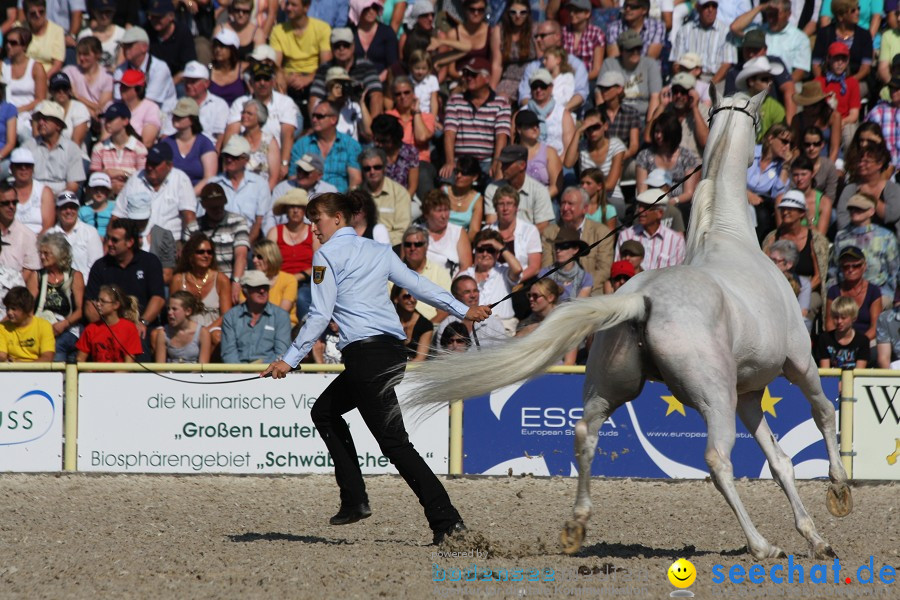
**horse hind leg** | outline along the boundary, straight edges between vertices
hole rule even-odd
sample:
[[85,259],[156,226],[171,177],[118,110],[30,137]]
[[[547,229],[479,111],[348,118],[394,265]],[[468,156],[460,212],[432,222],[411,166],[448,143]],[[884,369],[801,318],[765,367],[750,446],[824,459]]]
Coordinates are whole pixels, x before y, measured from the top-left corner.
[[567,521],[560,535],[560,541],[563,551],[567,554],[573,554],[581,548],[585,536],[586,526],[592,513],[592,503],[590,495],[591,466],[596,450],[600,428],[614,410],[627,400],[613,401],[598,395],[592,395],[585,398],[583,418],[575,425],[575,453],[578,464],[578,478],[577,491],[572,520]]
[[737,411],[743,423],[753,435],[768,460],[774,478],[783,490],[791,506],[795,519],[796,528],[809,544],[812,557],[817,559],[834,558],[836,556],[833,550],[817,532],[814,523],[803,505],[796,488],[792,462],[776,441],[767,423],[761,407],[762,392],[758,391],[741,395],[738,400]]
[[799,386],[810,404],[813,418],[825,441],[829,463],[829,478],[831,482],[827,493],[826,504],[831,514],[838,517],[844,517],[852,511],[853,503],[847,475],[842,463],[837,442],[834,408],[823,392],[816,365],[808,356],[808,351],[801,361],[787,361],[784,370],[785,377],[792,383]]
[[693,396],[686,389],[672,390],[677,396],[685,398],[698,397],[697,408],[706,422],[708,431],[708,439],[705,458],[710,470],[712,480],[716,487],[725,498],[735,514],[747,538],[749,550],[755,559],[782,557],[786,556],[783,550],[769,543],[756,529],[739,496],[734,483],[733,468],[730,458],[736,435],[735,413],[736,393],[733,387],[728,389],[716,388],[707,381],[693,388],[696,392]]

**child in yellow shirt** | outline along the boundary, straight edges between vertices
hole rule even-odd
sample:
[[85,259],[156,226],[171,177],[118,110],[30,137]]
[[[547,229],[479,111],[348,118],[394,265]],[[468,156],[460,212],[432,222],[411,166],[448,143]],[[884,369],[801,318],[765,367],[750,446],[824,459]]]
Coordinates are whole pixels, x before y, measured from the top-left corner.
[[34,316],[34,296],[24,287],[18,286],[11,289],[3,300],[8,315],[0,325],[0,362],[51,362],[55,352],[55,339],[51,324],[44,319]]

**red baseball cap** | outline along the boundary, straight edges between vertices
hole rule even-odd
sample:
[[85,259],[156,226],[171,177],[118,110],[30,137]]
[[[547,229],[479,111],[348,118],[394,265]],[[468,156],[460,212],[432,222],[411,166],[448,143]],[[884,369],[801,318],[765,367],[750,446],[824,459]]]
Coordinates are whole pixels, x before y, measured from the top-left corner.
[[124,72],[119,80],[120,83],[128,87],[144,86],[146,82],[145,74],[142,71],[135,69],[129,69]]
[[827,52],[828,56],[833,56],[840,55],[849,56],[850,51],[847,45],[840,41],[836,41],[831,43],[829,47]]
[[630,261],[624,260],[620,260],[613,263],[611,267],[610,278],[613,279],[619,276],[626,276],[630,278],[635,276],[635,270],[633,265]]
[[472,57],[467,61],[463,67],[463,70],[467,70],[474,73],[486,75],[489,75],[491,71],[491,64],[486,58],[480,57]]

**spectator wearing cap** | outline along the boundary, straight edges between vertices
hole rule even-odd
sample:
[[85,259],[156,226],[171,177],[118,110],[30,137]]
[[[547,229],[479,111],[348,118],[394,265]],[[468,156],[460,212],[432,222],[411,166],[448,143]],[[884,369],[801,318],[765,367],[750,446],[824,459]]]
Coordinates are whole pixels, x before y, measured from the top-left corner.
[[118,81],[121,101],[129,110],[129,124],[147,149],[154,144],[162,128],[163,118],[159,107],[157,103],[145,97],[146,85],[146,78],[144,73],[135,69],[128,69]]
[[37,60],[44,68],[48,78],[61,70],[66,57],[66,33],[61,26],[49,20],[47,14],[46,0],[24,0],[23,7],[25,22],[33,35],[27,49],[28,57]]
[[28,149],[21,147],[13,151],[10,156],[12,177],[10,181],[15,189],[19,203],[16,213],[16,219],[36,234],[41,234],[52,226],[55,217],[54,206],[54,191],[44,183],[36,180],[34,176],[36,162],[33,153]]
[[[245,95],[248,87],[245,83],[242,63],[239,57],[240,41],[236,33],[229,29],[221,29],[215,35],[212,41],[212,60],[209,66],[210,70],[210,92],[224,99],[230,107],[235,100]],[[271,65],[274,75],[274,51],[272,51],[273,61]]]
[[638,33],[632,30],[625,30],[617,39],[617,45],[621,50],[620,54],[605,60],[600,77],[611,71],[620,73],[624,81],[624,104],[634,108],[640,115],[643,123],[650,119],[659,103],[659,96],[662,89],[662,78],[659,62],[647,56],[642,55],[638,50],[643,46],[643,41]]
[[573,54],[581,60],[588,71],[588,78],[592,81],[597,78],[605,55],[606,38],[601,28],[590,23],[592,6],[590,0],[570,0],[566,3],[569,9],[570,23],[563,28],[561,33],[562,41],[562,46],[568,53]]
[[[556,249],[561,231],[567,229],[576,234],[584,248],[608,237],[604,242],[593,248],[588,255],[581,258],[579,263],[591,276],[591,295],[602,294],[604,282],[609,279],[610,267],[613,261],[614,245],[613,237],[609,237],[610,230],[605,224],[586,218],[591,198],[583,188],[571,186],[565,189],[560,200],[560,220],[551,224],[542,231],[542,267],[546,268],[554,264],[559,257]],[[574,246],[565,244],[570,249]],[[572,295],[579,295],[578,290]],[[557,280],[562,286],[562,281]],[[565,240],[571,242],[570,238]]]
[[0,238],[5,243],[0,254],[0,267],[7,267],[20,274],[24,282],[33,289],[35,272],[41,268],[37,250],[37,236],[32,230],[16,218],[17,210],[20,205],[15,188],[6,180],[0,180]]
[[554,217],[552,203],[547,188],[527,174],[528,149],[523,146],[517,145],[504,147],[499,159],[502,179],[489,185],[485,191],[485,212],[487,221],[492,222],[497,218],[493,203],[493,197],[499,186],[508,184],[518,191],[519,199],[518,216],[524,220],[535,225],[541,233],[550,225]]
[[112,184],[109,176],[102,172],[93,172],[89,177],[84,196],[86,201],[85,205],[80,207],[78,214],[80,220],[96,229],[101,238],[105,237],[107,226],[112,216],[114,205],[110,200]]
[[673,74],[684,73],[692,75],[696,80],[694,88],[698,93],[700,101],[707,110],[711,107],[712,101],[709,92],[710,82],[706,81],[701,78],[702,70],[702,60],[699,54],[692,52],[687,52],[680,56],[677,60],[673,62]]
[[142,343],[144,354],[136,358],[141,361],[150,361],[150,330],[154,327],[165,304],[165,288],[160,260],[152,254],[141,249],[138,230],[135,223],[121,217],[110,222],[105,240],[106,254],[93,264],[86,285],[84,297],[84,315],[90,323],[97,323],[101,318],[96,308],[101,286],[114,284],[119,286],[126,296],[133,296],[137,299],[139,315],[137,327]]
[[[349,10],[349,0],[311,0],[311,4],[308,13],[309,17],[317,19],[329,25],[333,30],[339,28],[346,28]],[[334,50],[333,42],[332,44],[332,50]]]
[[737,50],[731,40],[729,26],[717,19],[719,2],[715,0],[699,0],[696,4],[696,16],[680,27],[675,39],[671,53],[672,57],[680,57],[689,52],[695,53],[701,57],[702,78],[715,84],[722,81],[731,65],[737,63]]
[[221,354],[223,363],[265,363],[277,360],[284,354],[291,342],[290,336],[291,328],[289,313],[269,301],[270,281],[262,271],[253,270],[247,272],[241,279],[241,284],[246,300],[230,309],[224,316],[222,326]]
[[[113,22],[117,7],[115,0],[92,0],[90,18],[76,35],[79,42],[90,37],[94,37],[100,47],[99,58],[102,69],[111,75],[118,61],[120,49],[119,44],[125,33],[125,28]],[[77,92],[80,83],[69,73]],[[76,57],[78,53],[78,45],[76,45]],[[102,110],[103,104],[98,109]],[[132,3],[122,3],[130,5]]]
[[828,270],[828,282],[837,284],[843,280],[843,274],[839,267],[837,259],[845,248],[853,246],[860,249],[865,256],[867,266],[864,279],[880,288],[884,306],[892,306],[897,288],[897,278],[900,271],[900,248],[894,232],[872,222],[875,212],[876,200],[867,194],[857,193],[850,197],[846,204],[850,217],[850,223],[836,232]]
[[624,241],[617,249],[618,255],[621,259],[631,263],[636,274],[644,271],[641,265],[645,256],[645,247],[637,240],[633,239]]
[[471,58],[463,68],[466,92],[453,94],[448,101],[445,114],[444,133],[445,164],[440,171],[440,177],[447,179],[451,176],[457,157],[465,155],[473,156],[482,163],[482,172],[498,177],[500,171],[499,154],[509,141],[511,120],[511,108],[506,98],[497,95],[489,88],[490,63],[484,58]]
[[64,121],[66,125],[62,132],[62,136],[69,139],[82,150],[83,158],[87,159],[85,142],[91,118],[88,108],[81,102],[73,98],[72,87],[69,78],[65,73],[59,72],[50,78],[49,86],[50,98],[62,107],[64,112]]
[[[575,93],[566,104],[566,108],[570,111],[578,110],[587,100],[590,92],[588,71],[585,65],[575,54],[569,53],[567,57],[567,62],[573,69],[575,85]],[[534,35],[536,51],[539,58],[550,47],[563,47],[561,27],[556,21],[543,21],[536,25]],[[518,87],[518,102],[523,105],[531,99],[530,81],[531,75],[537,70],[543,67],[542,59],[538,58],[527,64]]]
[[836,110],[841,116],[841,148],[845,153],[858,127],[861,107],[861,97],[867,94],[868,87],[849,73],[848,66],[849,49],[846,44],[840,41],[835,41],[828,48],[827,56],[824,62],[814,67],[814,71],[818,70],[820,74],[814,79],[819,82],[825,93],[836,101]]
[[249,228],[249,240],[252,245],[261,235],[263,217],[271,210],[271,195],[267,179],[246,169],[251,150],[249,143],[241,136],[232,136],[222,149],[222,172],[211,179],[210,183],[218,183],[224,191],[228,199],[226,210],[242,215],[245,219]]
[[[293,189],[302,189],[306,192],[310,200],[323,193],[338,193],[337,188],[323,179],[325,165],[321,155],[309,153],[301,156],[296,162],[296,170],[294,176],[279,183],[272,192],[273,203]],[[287,222],[286,215],[276,216],[270,212],[264,219],[263,226],[263,231],[267,233],[271,231],[273,227]]]
[[87,281],[91,267],[104,253],[101,237],[97,229],[79,219],[80,202],[75,194],[69,191],[64,191],[56,197],[56,223],[47,231],[61,233],[68,242],[71,248],[71,261],[72,267],[81,273],[84,281]]
[[339,117],[337,108],[330,102],[326,100],[318,103],[311,113],[312,133],[298,139],[291,149],[291,175],[295,174],[297,161],[305,154],[318,154],[324,158],[324,180],[337,188],[339,192],[344,193],[360,184],[362,179],[358,161],[358,156],[362,149],[358,142],[351,137],[336,130]]
[[175,17],[175,8],[172,0],[149,0],[147,7],[148,20],[150,27],[148,32],[150,54],[166,63],[169,69],[173,82],[176,86],[180,84],[183,76],[183,71],[187,62],[197,59],[193,35],[189,28]]
[[[736,85],[736,78],[748,61],[755,58],[764,57],[772,68],[773,84],[770,88],[770,92],[784,107],[786,114],[785,120],[789,124],[796,112],[796,105],[793,99],[795,91],[795,85],[790,72],[783,60],[778,57],[767,54],[766,35],[762,29],[751,29],[744,36],[739,45],[740,62],[728,69],[725,80],[725,95],[733,95],[738,89]],[[773,65],[780,65],[781,71],[776,73],[777,68]]]
[[190,61],[185,65],[182,80],[185,90],[185,96],[191,99],[197,104],[202,134],[215,144],[217,149],[220,148],[219,143],[224,133],[229,113],[229,106],[223,99],[209,91],[210,81],[209,68],[197,61]]
[[250,249],[249,230],[246,219],[242,215],[225,210],[228,199],[222,186],[217,183],[208,183],[200,193],[200,203],[204,214],[188,224],[182,235],[182,241],[186,242],[196,233],[201,232],[212,241],[216,256],[219,271],[229,277],[232,283],[232,303],[238,302],[240,294],[240,278],[244,275],[248,262],[248,254]]
[[660,56],[665,42],[666,32],[665,26],[662,21],[649,17],[650,0],[626,0],[623,6],[621,19],[611,23],[607,29],[607,36],[609,40],[616,40],[608,45],[607,52],[608,57],[619,57],[623,52],[619,38],[622,33],[629,30],[638,33],[641,40],[640,46],[634,46],[631,50],[636,52],[639,47],[641,55],[658,60]]
[[[325,22],[308,16],[308,11],[311,0],[285,0],[284,9],[288,20],[275,26],[270,37],[270,44],[276,53],[276,64],[281,67],[286,79],[287,93],[297,104],[305,117],[308,113],[309,87],[313,81],[315,72],[321,64],[330,61],[332,57],[330,42],[331,29]],[[396,46],[396,35],[393,40]]]
[[606,111],[609,123],[608,136],[618,138],[626,146],[624,161],[630,161],[638,153],[640,141],[640,131],[645,114],[640,113],[637,109],[625,103],[625,77],[622,71],[610,70],[603,71],[598,78],[594,100],[598,110]]
[[[275,80],[275,67],[267,61],[253,62],[250,69],[251,79],[251,94],[240,97],[232,103],[222,144],[224,146],[230,137],[239,133],[241,128],[241,113],[247,100],[256,99],[265,105],[268,111],[268,118],[263,129],[278,140],[281,153],[281,179],[287,175],[292,161],[292,147],[294,143],[294,136],[298,123],[298,107],[290,97],[274,90]],[[315,130],[314,119],[312,125]]]
[[175,131],[174,135],[162,139],[159,143],[167,145],[171,148],[173,157],[173,166],[182,171],[188,176],[194,189],[194,193],[198,195],[208,181],[216,174],[218,166],[218,156],[213,142],[207,137],[202,134],[202,127],[199,116],[199,107],[193,99],[185,97],[179,99],[173,112],[171,121]]
[[[267,28],[260,25],[254,14],[255,0],[233,0],[227,8],[227,20],[215,27],[214,34],[218,34],[221,30],[227,30],[236,34],[239,40],[238,53],[238,59],[244,62],[248,61],[253,50],[256,46],[266,44],[268,32],[274,27],[277,10],[272,11],[266,16],[272,16],[271,26]],[[262,5],[268,4],[268,0],[263,0]]]
[[615,260],[621,259],[621,249],[624,243],[630,240],[635,240],[641,243],[644,249],[644,257],[641,263],[642,270],[656,269],[681,264],[685,257],[685,240],[683,234],[676,232],[661,222],[665,207],[661,202],[657,203],[659,195],[657,190],[647,190],[637,195],[637,223],[621,231],[617,240]]
[[30,150],[34,158],[34,179],[48,186],[55,194],[65,189],[77,191],[86,178],[80,149],[70,140],[62,136],[62,131],[66,127],[64,109],[54,101],[45,100],[38,106],[32,118],[36,121],[37,136],[26,141],[22,147]]
[[[783,72],[783,66],[779,63],[770,62],[766,56],[758,56],[747,61],[735,80],[735,84],[738,90],[753,96],[764,91],[768,93],[772,88],[772,83],[775,77]],[[761,143],[765,134],[773,124],[785,122],[786,114],[784,107],[773,95],[767,95],[759,108],[756,143]]]
[[363,175],[363,181],[360,187],[371,194],[379,213],[378,221],[385,226],[388,230],[392,246],[398,246],[402,241],[403,232],[409,227],[411,220],[411,198],[408,192],[403,186],[386,176],[387,156],[382,148],[370,147],[360,153],[358,159]]
[[106,139],[94,145],[89,169],[93,173],[105,173],[111,181],[111,194],[116,197],[129,178],[146,166],[147,148],[130,126],[131,112],[123,102],[115,102],[108,107],[103,115],[104,131]]
[[739,16],[731,25],[731,32],[740,39],[757,27],[753,24],[759,14],[763,14],[764,23],[760,29],[764,32],[768,53],[782,59],[795,82],[803,80],[811,70],[811,52],[810,41],[806,34],[790,23],[791,15],[791,0],[769,0],[769,2],[761,3]]
[[70,95],[84,105],[88,111],[91,118],[98,121],[103,110],[112,99],[114,81],[110,73],[106,71],[101,63],[102,57],[102,48],[98,39],[91,36],[80,38],[75,48],[76,64],[71,64],[63,68],[59,75],[65,75],[69,81]]
[[695,87],[697,82],[694,76],[686,72],[679,72],[672,77],[669,87],[660,94],[660,102],[648,123],[644,140],[647,144],[652,142],[650,138],[654,122],[665,112],[670,112],[676,116],[682,130],[681,142],[680,146],[690,151],[697,157],[702,156],[708,138],[709,130],[705,107],[701,105],[699,94]]
[[853,324],[853,329],[857,332],[866,336],[871,343],[875,339],[877,320],[883,309],[883,302],[881,289],[866,278],[867,266],[866,256],[860,248],[853,246],[848,246],[843,248],[837,258],[838,267],[842,274],[840,283],[830,286],[827,293],[824,331],[835,331],[834,313],[832,315],[832,302],[839,297],[847,297],[852,299],[859,309],[859,313]]
[[609,291],[604,293],[612,293],[636,275],[634,266],[629,260],[620,260],[613,263],[611,267],[609,284]]
[[[165,61],[151,54],[149,50],[149,37],[146,31],[140,27],[135,26],[128,29],[122,38],[121,44],[125,61],[117,66],[114,75],[116,81],[121,82],[126,70],[138,70],[145,74],[146,82],[145,97],[156,103],[165,114],[169,114],[174,108],[177,101],[177,97],[174,83],[170,69]],[[114,91],[114,98],[121,98],[121,90],[119,86]]]
[[811,290],[810,318],[814,319],[821,309],[824,294],[828,265],[828,239],[806,223],[807,207],[804,193],[797,190],[789,190],[782,195],[776,206],[780,216],[780,223],[777,229],[769,233],[763,240],[761,246],[764,252],[768,252],[775,241],[786,239],[794,243],[800,255],[793,270],[796,277],[808,279]]
[[[825,61],[833,62],[836,56],[849,58],[849,64],[845,61],[842,73],[843,77],[856,79],[863,98],[868,95],[867,79],[872,69],[874,52],[873,43],[873,35],[866,29],[860,26],[860,0],[832,0],[831,7],[834,18],[831,23],[818,29],[812,51],[812,72],[815,77],[826,76]],[[832,54],[832,45],[836,42],[840,42],[849,47],[848,51]],[[838,73],[831,73],[833,78]]]
[[378,68],[368,59],[355,56],[353,30],[344,27],[331,30],[330,42],[333,58],[320,64],[310,87],[310,111],[314,110],[317,103],[328,97],[329,91],[326,85],[329,71],[335,67],[342,67],[352,80],[362,85],[366,105],[372,118],[382,113],[384,101],[383,87]]
[[150,225],[158,225],[172,233],[174,239],[181,239],[183,230],[187,224],[196,219],[197,203],[190,180],[184,172],[173,167],[173,152],[169,145],[158,143],[148,151],[145,168],[131,176],[117,199],[113,215],[122,218],[126,218],[126,209],[128,204],[148,197],[151,214]]

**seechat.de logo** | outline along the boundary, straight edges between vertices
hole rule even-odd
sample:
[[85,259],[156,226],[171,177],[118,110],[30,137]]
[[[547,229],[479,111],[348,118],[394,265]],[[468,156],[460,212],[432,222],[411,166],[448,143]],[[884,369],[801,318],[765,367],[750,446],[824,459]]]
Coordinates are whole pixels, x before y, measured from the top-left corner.
[[42,390],[30,390],[13,401],[0,401],[0,446],[7,446],[27,443],[40,438],[50,430],[55,418],[55,403],[52,397],[46,392]]

